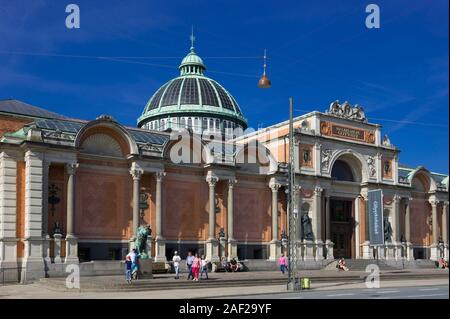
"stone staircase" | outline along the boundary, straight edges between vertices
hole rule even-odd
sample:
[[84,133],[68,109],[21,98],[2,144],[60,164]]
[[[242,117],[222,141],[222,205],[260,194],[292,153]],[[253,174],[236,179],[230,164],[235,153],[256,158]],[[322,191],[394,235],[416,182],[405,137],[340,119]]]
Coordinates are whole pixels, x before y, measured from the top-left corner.
[[[376,260],[372,259],[368,260],[364,259],[346,259],[345,262],[350,271],[365,271],[367,266],[373,264],[378,266],[380,270],[385,271],[389,270],[393,270],[404,269],[403,264],[399,261],[395,261],[391,262],[384,260]],[[337,266],[339,260],[335,260],[335,261],[327,265],[323,270],[337,270],[336,266]]]

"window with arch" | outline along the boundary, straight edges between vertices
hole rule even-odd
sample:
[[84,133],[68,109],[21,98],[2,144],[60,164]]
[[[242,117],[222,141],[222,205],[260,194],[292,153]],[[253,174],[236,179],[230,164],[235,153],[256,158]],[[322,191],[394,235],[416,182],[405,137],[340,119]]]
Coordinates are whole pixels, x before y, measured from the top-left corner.
[[336,180],[354,182],[355,180],[352,170],[348,163],[342,160],[336,160],[333,166],[331,174],[331,177]]

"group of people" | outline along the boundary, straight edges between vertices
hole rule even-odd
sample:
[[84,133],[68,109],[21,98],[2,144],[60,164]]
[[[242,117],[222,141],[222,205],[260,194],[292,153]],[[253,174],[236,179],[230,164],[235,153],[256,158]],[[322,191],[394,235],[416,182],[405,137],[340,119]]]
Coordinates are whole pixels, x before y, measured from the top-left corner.
[[221,268],[225,270],[227,272],[238,272],[243,270],[243,265],[240,263],[234,258],[233,258],[229,261],[227,261],[225,257],[222,257],[221,260]]
[[[188,280],[199,281],[199,276],[202,280],[205,273],[205,279],[209,279],[208,274],[209,261],[202,255],[200,259],[198,252],[193,255],[189,250],[186,260],[186,264],[188,268]],[[172,259],[175,272],[175,279],[179,279],[180,266],[181,258],[176,250]]]

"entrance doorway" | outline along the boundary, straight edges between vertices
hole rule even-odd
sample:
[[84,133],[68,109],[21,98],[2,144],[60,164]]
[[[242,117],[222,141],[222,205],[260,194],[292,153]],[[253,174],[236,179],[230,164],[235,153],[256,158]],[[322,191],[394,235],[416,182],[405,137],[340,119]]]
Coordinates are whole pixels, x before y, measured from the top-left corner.
[[334,244],[334,258],[353,258],[353,253],[352,248],[354,223],[353,222],[353,200],[334,199],[330,199],[330,231],[331,239]]

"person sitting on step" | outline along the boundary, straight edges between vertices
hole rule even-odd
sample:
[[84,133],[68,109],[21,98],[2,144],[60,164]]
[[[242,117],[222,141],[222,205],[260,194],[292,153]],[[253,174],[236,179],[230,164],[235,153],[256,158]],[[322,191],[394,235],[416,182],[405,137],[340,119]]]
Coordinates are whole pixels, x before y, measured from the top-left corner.
[[344,258],[341,258],[338,263],[338,269],[341,270],[345,271],[349,271],[349,269],[346,265]]

